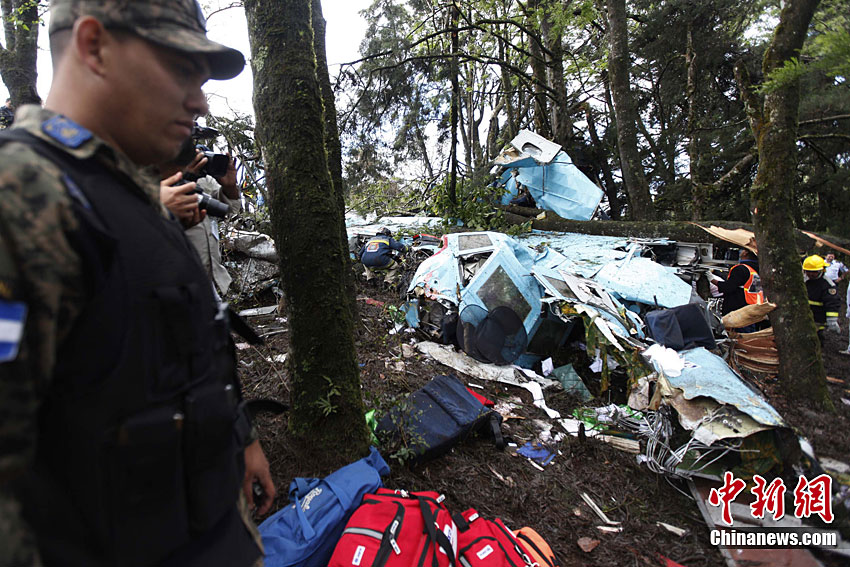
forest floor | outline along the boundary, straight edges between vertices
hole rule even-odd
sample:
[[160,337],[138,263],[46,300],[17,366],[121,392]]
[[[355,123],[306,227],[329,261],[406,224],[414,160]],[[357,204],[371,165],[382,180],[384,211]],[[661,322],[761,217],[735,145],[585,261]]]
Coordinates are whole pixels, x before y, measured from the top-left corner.
[[[564,566],[664,565],[665,557],[687,567],[725,565],[720,552],[710,543],[708,529],[685,483],[670,481],[638,464],[634,456],[592,439],[583,440],[568,436],[559,443],[556,459],[542,470],[508,450],[499,452],[487,438],[468,439],[444,456],[412,469],[384,454],[393,472],[383,480],[386,487],[410,490],[432,490],[444,494],[450,511],[460,512],[472,506],[488,518],[500,517],[513,530],[527,525],[538,531],[550,544]],[[365,404],[381,411],[438,375],[454,371],[419,353],[405,357],[401,341],[411,342],[412,334],[392,334],[388,306],[400,304],[398,294],[360,283],[358,291],[359,321],[355,335]],[[824,356],[828,375],[845,381],[828,385],[837,412],[833,414],[812,412],[781,396],[777,383],[763,384],[764,394],[797,432],[810,440],[818,456],[826,456],[846,462],[850,456],[850,408],[840,398],[850,398],[850,357],[837,354],[848,345],[846,318],[841,318],[843,329],[841,337],[828,336]],[[288,351],[288,334],[285,317],[274,314],[251,318],[251,323],[265,332],[277,330],[263,346],[239,350],[240,367],[246,395],[288,401],[289,391],[285,364],[272,358]],[[259,431],[279,494],[272,512],[286,505],[289,482],[296,476],[323,476],[332,471],[315,469],[315,460],[287,439],[285,416],[259,418]],[[536,438],[547,415],[532,405],[528,391],[460,375],[462,380],[483,385],[482,394],[496,401],[510,400],[518,404],[511,417],[503,422],[503,434],[520,444]],[[623,522],[621,533],[602,533],[597,528],[601,523],[579,495],[586,491],[611,519]],[[566,417],[582,402],[562,392],[546,391],[546,404]],[[581,537],[599,542],[591,552],[584,552],[577,543]],[[662,522],[688,530],[681,538],[656,524]],[[820,556],[825,565],[840,565],[832,558]],[[589,405],[603,405],[606,401],[595,400]]]

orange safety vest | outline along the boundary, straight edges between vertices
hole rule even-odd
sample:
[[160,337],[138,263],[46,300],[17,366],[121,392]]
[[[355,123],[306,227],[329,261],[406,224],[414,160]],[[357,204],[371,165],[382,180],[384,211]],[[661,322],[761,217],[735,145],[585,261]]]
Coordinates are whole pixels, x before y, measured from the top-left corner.
[[749,278],[743,286],[745,300],[747,304],[761,304],[765,303],[765,298],[764,293],[761,287],[760,277],[756,271],[750,266],[746,264],[737,264],[730,269],[726,279],[728,279],[733,269],[739,266],[743,266],[746,267],[750,274]]

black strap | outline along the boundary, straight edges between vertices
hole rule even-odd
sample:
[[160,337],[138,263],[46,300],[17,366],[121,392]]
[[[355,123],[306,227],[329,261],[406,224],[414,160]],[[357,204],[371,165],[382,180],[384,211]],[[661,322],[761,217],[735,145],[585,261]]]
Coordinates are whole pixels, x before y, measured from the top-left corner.
[[489,417],[489,423],[496,447],[500,450],[504,450],[506,444],[501,431],[501,417],[496,411],[492,411]]
[[[437,546],[441,547],[446,554],[452,566],[456,565],[453,549],[450,542],[445,534],[441,531],[436,529],[436,514],[432,511],[428,502],[434,499],[417,496],[424,523],[425,530],[428,536],[430,542],[434,543],[434,554],[432,560],[433,567],[437,567],[439,563],[437,557]],[[428,546],[426,544],[426,551],[420,559],[420,567],[427,552]]]
[[525,534],[520,531],[517,535],[517,539],[521,539],[525,543],[529,545],[532,549],[536,551],[538,555],[546,561],[549,567],[559,567],[559,563],[554,555],[548,557],[535,543],[532,539]]
[[269,398],[262,398],[258,399],[253,399],[246,402],[246,410],[249,416],[253,419],[260,413],[269,413],[275,415],[279,415],[285,412],[289,409],[288,405]]
[[228,307],[228,317],[231,330],[235,332],[252,345],[257,345],[264,344],[264,339],[256,333],[247,321],[236,313],[235,311]]

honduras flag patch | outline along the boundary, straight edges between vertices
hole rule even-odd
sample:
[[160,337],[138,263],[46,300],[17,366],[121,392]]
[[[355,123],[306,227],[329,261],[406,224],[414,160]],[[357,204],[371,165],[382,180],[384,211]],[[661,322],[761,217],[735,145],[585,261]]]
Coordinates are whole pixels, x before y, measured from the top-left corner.
[[21,302],[12,302],[0,299],[0,363],[14,360],[17,356],[21,339],[22,337],[27,308],[25,304]]

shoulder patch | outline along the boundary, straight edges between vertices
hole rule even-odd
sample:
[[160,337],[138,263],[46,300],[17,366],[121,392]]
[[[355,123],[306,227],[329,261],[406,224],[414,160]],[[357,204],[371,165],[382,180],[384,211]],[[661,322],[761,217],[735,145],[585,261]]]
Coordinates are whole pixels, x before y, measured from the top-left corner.
[[42,123],[42,131],[49,136],[66,146],[73,149],[78,148],[83,144],[92,138],[92,134],[86,129],[67,118],[60,115],[54,116]]
[[828,292],[829,294],[834,295],[837,293],[837,290],[833,287],[828,290]]
[[13,302],[0,299],[0,363],[10,361],[16,358],[23,333],[24,323],[26,316],[26,305],[21,302]]

